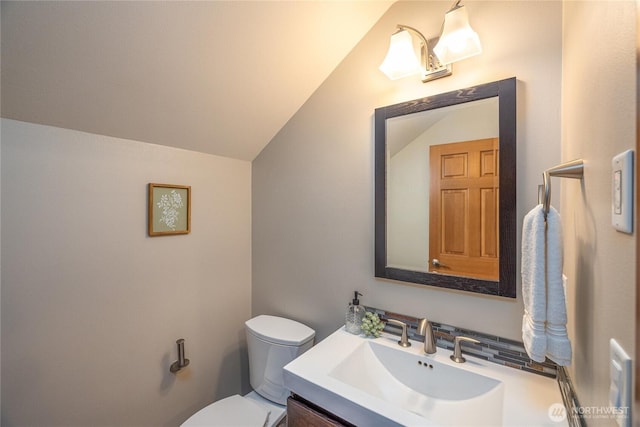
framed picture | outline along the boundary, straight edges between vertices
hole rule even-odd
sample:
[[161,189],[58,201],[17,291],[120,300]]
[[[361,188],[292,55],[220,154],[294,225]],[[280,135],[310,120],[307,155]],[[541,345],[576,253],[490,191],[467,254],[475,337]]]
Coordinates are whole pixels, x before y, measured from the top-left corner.
[[156,236],[182,234],[190,234],[191,205],[191,187],[187,186],[164,184],[150,183],[148,191],[148,232],[149,236]]

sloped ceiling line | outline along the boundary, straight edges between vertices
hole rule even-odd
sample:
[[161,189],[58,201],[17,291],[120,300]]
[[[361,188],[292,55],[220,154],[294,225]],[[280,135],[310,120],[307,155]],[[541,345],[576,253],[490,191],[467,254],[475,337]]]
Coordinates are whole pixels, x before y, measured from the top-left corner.
[[245,160],[253,160],[391,5],[391,1],[180,1],[173,2],[47,1],[38,2],[3,1],[0,9],[2,46],[1,107],[2,117],[169,146]]

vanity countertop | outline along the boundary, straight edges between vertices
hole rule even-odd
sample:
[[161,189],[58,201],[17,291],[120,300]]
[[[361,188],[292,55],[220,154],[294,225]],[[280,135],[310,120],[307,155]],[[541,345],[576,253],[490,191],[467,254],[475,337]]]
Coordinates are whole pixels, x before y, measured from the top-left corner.
[[[283,368],[285,386],[294,393],[333,413],[343,419],[359,426],[394,425],[414,426],[441,425],[411,411],[364,391],[336,378],[335,373],[347,357],[352,357],[364,345],[374,345],[381,349],[388,348],[402,356],[403,363],[407,360],[418,361],[421,365],[432,364],[452,372],[451,368],[465,371],[463,375],[480,375],[500,382],[502,414],[502,426],[566,426],[568,421],[552,418],[554,409],[562,411],[562,397],[556,380],[504,366],[466,355],[466,363],[456,363],[450,360],[451,351],[439,347],[435,355],[424,355],[422,342],[411,341],[411,348],[402,348],[397,344],[398,336],[385,333],[380,338],[374,339],[353,335],[341,328]],[[463,399],[457,401],[447,410],[476,414],[486,407],[470,398],[468,406],[462,406]],[[477,425],[489,425],[486,421]],[[362,360],[363,366],[370,362]]]

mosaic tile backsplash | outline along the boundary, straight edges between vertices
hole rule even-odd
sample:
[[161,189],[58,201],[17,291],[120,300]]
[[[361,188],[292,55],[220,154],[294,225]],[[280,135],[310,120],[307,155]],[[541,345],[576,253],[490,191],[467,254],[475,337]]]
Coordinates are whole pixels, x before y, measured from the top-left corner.
[[[431,321],[436,340],[436,345],[441,348],[453,350],[454,337],[461,335],[477,339],[481,344],[465,343],[463,353],[505,366],[553,378],[557,378],[558,367],[555,363],[547,359],[544,363],[535,362],[530,359],[525,351],[523,343],[483,333]],[[391,318],[402,321],[408,324],[408,333],[410,340],[423,341],[424,337],[416,333],[418,318],[371,307],[365,306],[366,310],[377,313],[380,318],[384,320]],[[383,331],[399,335],[402,330],[398,327],[388,324]]]

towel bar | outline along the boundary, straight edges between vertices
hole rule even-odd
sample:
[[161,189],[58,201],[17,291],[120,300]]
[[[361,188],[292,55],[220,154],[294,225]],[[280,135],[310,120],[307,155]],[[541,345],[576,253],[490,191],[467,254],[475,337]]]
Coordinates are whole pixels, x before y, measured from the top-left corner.
[[582,179],[584,172],[584,163],[582,159],[579,159],[564,163],[548,169],[543,172],[543,185],[544,185],[542,197],[543,197],[543,210],[545,221],[549,211],[551,202],[551,182],[550,177],[554,176],[558,177],[578,179]]

